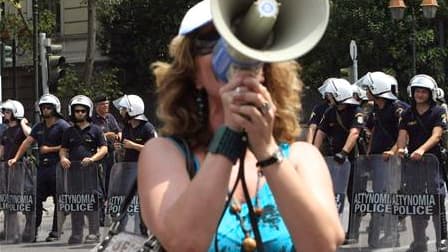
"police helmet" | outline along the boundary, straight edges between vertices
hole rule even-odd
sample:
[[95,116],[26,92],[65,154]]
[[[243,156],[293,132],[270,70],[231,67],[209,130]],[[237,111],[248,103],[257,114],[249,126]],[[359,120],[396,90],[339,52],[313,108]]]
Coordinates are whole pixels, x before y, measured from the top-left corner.
[[1,109],[10,110],[12,111],[12,115],[16,118],[19,119],[23,119],[24,117],[24,109],[23,105],[19,101],[8,99],[8,100],[3,103],[2,102]]
[[88,97],[84,95],[79,95],[75,96],[70,100],[69,105],[68,112],[69,116],[72,116],[74,106],[79,105],[81,105],[87,108],[88,110],[88,114],[89,118],[91,118],[93,113],[93,104],[92,100]]
[[51,94],[44,94],[40,99],[38,103],[39,107],[44,104],[49,104],[53,105],[56,111],[57,115],[61,116],[60,115],[61,111],[61,104],[59,99],[55,96]]
[[445,93],[443,89],[441,88],[437,88],[437,100],[440,102],[444,103],[446,102],[445,97]]
[[323,83],[318,89],[319,92],[322,96],[322,98],[325,98],[327,91],[330,91],[326,88],[330,87],[328,85],[331,81],[332,80],[337,78],[329,78],[327,79],[323,82]]
[[359,103],[353,96],[353,89],[351,85],[347,80],[340,78],[330,80],[327,88],[327,92],[331,94],[337,103],[344,104],[354,104],[358,105]]
[[392,90],[393,90],[393,86],[397,84],[396,79],[391,76],[384,73],[384,72],[377,71],[375,72],[368,72],[365,76],[363,84],[372,94],[372,95],[383,98],[391,100],[396,100],[397,98],[394,94]]
[[394,76],[387,74],[386,75],[390,80],[391,87],[392,93],[396,96],[398,96],[399,89],[398,85],[398,81],[397,80]]
[[366,90],[355,84],[353,84],[352,86],[351,84],[353,91],[353,95],[356,95],[359,99],[363,101],[367,101],[368,100],[366,92]]
[[424,74],[418,74],[411,79],[408,87],[407,90],[409,97],[413,99],[413,97],[414,89],[418,87],[421,88],[425,88],[429,90],[433,101],[437,101],[438,93],[437,89],[438,87],[437,83],[431,76]]
[[118,109],[124,108],[127,109],[128,114],[131,118],[135,118],[136,117],[144,114],[144,103],[142,99],[139,96],[135,95],[125,95],[113,101],[114,106]]
[[360,88],[365,90],[369,87],[368,86],[371,82],[370,83],[370,79],[369,75],[372,73],[368,72],[360,78],[354,83],[353,84],[360,87]]

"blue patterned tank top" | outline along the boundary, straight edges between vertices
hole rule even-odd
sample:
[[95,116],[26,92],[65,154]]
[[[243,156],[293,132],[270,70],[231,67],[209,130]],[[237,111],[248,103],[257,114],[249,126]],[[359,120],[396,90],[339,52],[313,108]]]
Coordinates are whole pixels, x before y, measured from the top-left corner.
[[[258,226],[263,243],[264,251],[287,252],[293,252],[295,249],[291,237],[283,219],[280,214],[273,195],[267,183],[264,183],[258,192],[259,204],[263,209],[262,215],[258,221]],[[208,251],[211,252],[236,252],[243,251],[242,246],[242,242],[245,236],[240,225],[239,217],[236,215],[231,213],[229,206],[225,212],[218,229],[217,237],[218,243],[218,251],[215,251],[214,237]],[[241,214],[245,227],[251,227],[250,222],[247,203],[241,204]],[[289,144],[279,144],[283,154],[286,158],[290,156],[290,152]],[[196,172],[199,170],[200,164],[195,156],[194,164]],[[255,204],[255,198],[251,199],[252,204]],[[255,237],[252,230],[251,231],[251,237]]]
[[[263,208],[262,216],[258,219],[258,225],[263,243],[264,251],[289,252],[295,250],[290,234],[280,214],[273,195],[267,183],[264,183],[261,187],[258,193],[259,201],[260,206]],[[245,236],[240,225],[239,217],[231,212],[228,206],[219,226],[217,236],[219,252],[235,252],[242,251],[242,242]],[[241,213],[245,227],[251,227],[250,222],[247,203],[241,204]],[[289,144],[281,144],[280,146],[285,157],[289,156]],[[215,252],[214,239],[213,239],[208,251],[211,252]],[[255,203],[255,198],[252,198],[251,201],[254,206]],[[251,237],[254,237],[253,231],[251,231]]]

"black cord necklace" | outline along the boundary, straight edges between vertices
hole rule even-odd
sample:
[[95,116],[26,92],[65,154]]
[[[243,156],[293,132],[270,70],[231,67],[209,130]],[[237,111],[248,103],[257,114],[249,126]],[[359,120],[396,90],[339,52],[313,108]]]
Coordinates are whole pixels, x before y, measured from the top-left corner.
[[[244,219],[241,214],[241,204],[235,197],[231,197],[231,196],[229,192],[229,198],[231,198],[230,209],[231,213],[235,215],[239,221],[242,230],[245,236],[242,241],[243,250],[246,252],[251,252],[256,250],[257,244],[256,240],[250,236],[251,229],[246,226],[244,222]],[[258,223],[258,218],[263,214],[263,209],[260,205],[259,198],[259,187],[261,178],[263,174],[261,170],[258,170],[257,174],[257,178],[255,198],[255,205],[253,210],[257,219],[257,225]]]
[[[246,250],[249,251],[255,251],[255,248],[259,252],[264,252],[263,244],[258,226],[258,219],[253,206],[247,186],[245,178],[244,165],[245,156],[246,152],[244,152],[240,158],[238,176],[234,184],[226,202],[220,218],[217,225],[214,239],[214,243],[215,251],[217,252],[219,251],[218,240],[218,232],[219,226],[232,200],[233,195],[235,191],[240,180],[241,180],[244,194],[249,214],[250,223],[255,237],[255,241],[251,236],[243,238],[243,249],[245,244],[247,244],[248,248],[252,250]],[[256,196],[256,202],[257,208],[262,209],[258,207],[259,203],[258,196],[258,190]],[[257,210],[261,216],[262,211]],[[244,233],[250,233],[244,231],[246,229],[242,229]],[[257,184],[257,191],[259,186]],[[260,172],[259,175],[258,180],[260,177]],[[259,179],[257,183],[259,185]],[[240,210],[241,212],[241,205]]]

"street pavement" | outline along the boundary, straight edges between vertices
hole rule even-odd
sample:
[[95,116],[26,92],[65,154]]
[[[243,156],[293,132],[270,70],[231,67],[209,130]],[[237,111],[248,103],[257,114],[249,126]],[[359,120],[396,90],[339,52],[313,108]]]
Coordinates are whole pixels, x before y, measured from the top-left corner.
[[[70,219],[69,215],[64,224],[63,229],[63,233],[58,241],[46,242],[45,239],[48,235],[51,229],[53,212],[53,207],[52,198],[48,198],[44,205],[44,209],[46,209],[43,214],[42,223],[38,233],[37,242],[33,243],[8,244],[0,243],[0,252],[45,252],[80,252],[89,251],[96,245],[94,244],[67,245],[67,242],[71,233]],[[3,216],[0,216],[0,229],[3,229]],[[104,234],[108,231],[104,228],[102,228],[101,233]],[[87,229],[84,230],[84,235],[88,235]]]
[[[43,221],[38,233],[37,243],[4,244],[0,242],[0,252],[25,252],[29,251],[36,252],[88,252],[96,245],[94,244],[68,245],[67,242],[71,233],[70,218],[68,217],[63,227],[63,233],[61,237],[58,241],[50,242],[45,242],[45,239],[51,229],[53,209],[52,200],[50,197],[44,204],[44,208],[48,211],[44,211]],[[410,216],[406,218],[407,231],[403,232],[400,232],[400,246],[394,248],[380,249],[373,249],[369,248],[367,242],[368,238],[368,234],[367,230],[369,225],[370,215],[368,214],[362,217],[360,232],[360,238],[357,244],[342,246],[338,249],[338,252],[362,252],[366,251],[383,252],[403,252],[407,250],[413,239]],[[430,222],[426,230],[426,235],[431,238],[428,242],[428,251],[436,251],[435,247],[434,230],[433,226]],[[341,218],[345,230],[347,230],[348,224],[348,208],[347,200],[344,209],[344,213]],[[3,229],[3,217],[1,212],[0,215],[0,229]],[[101,232],[104,236],[107,232],[107,228],[101,228]],[[84,235],[89,234],[85,228]]]

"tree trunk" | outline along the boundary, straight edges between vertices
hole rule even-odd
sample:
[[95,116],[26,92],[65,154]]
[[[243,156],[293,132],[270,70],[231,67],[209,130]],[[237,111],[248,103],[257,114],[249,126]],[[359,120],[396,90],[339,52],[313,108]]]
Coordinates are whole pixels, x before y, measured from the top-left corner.
[[86,54],[85,63],[84,76],[84,80],[86,85],[90,85],[93,73],[95,57],[96,41],[96,32],[97,28],[96,15],[96,0],[88,0],[88,34]]

